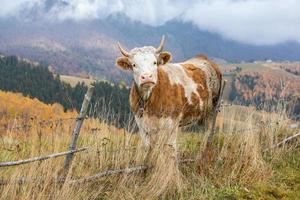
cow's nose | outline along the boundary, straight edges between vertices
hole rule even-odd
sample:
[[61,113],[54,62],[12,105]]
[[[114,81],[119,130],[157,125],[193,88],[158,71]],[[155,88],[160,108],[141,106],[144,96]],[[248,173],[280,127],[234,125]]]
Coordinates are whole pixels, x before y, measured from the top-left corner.
[[145,74],[141,75],[140,79],[141,77],[141,84],[149,83],[153,83],[153,77],[152,79],[153,75],[149,73],[150,74]]
[[141,75],[141,79],[143,80],[147,79],[151,79],[152,78],[152,74],[143,74],[145,75]]

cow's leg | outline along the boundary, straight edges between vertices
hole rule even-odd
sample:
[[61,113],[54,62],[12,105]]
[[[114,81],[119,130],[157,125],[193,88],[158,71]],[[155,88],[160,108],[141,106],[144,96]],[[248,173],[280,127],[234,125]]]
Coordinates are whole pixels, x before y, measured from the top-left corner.
[[217,99],[216,106],[215,106],[213,111],[215,111],[212,114],[212,123],[210,128],[210,132],[207,140],[206,148],[211,145],[213,137],[216,131],[215,129],[216,119],[221,105],[221,101],[223,94],[224,89],[226,84],[226,81],[224,80],[221,85],[220,92],[219,90],[219,95]]
[[200,116],[202,117],[197,121],[198,126],[199,126],[201,131],[206,132],[210,130],[211,130],[212,123],[213,119],[213,111],[211,111],[211,112],[204,116]]
[[205,132],[208,131],[210,131],[212,128],[213,121],[215,109],[213,109],[207,116],[204,123],[205,123],[204,129],[205,127]]
[[146,150],[149,150],[150,146],[150,138],[149,134],[144,130],[142,128],[139,132],[139,134],[143,144],[143,148]]
[[173,154],[172,152],[174,158],[177,160],[177,139],[178,131],[178,127],[175,127],[171,134],[169,139],[168,142],[169,145],[172,149]]
[[148,151],[150,147],[150,137],[148,132],[149,130],[149,126],[148,128],[147,123],[144,118],[141,118],[137,116],[135,116],[135,120],[139,129],[139,135],[142,141],[143,148]]

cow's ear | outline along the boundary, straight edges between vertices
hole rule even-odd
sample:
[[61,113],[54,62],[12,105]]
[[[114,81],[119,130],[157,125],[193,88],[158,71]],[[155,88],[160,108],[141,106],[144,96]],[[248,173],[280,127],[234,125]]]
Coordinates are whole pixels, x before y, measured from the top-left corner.
[[117,66],[118,66],[123,69],[126,70],[128,70],[132,68],[131,65],[131,64],[128,58],[126,57],[120,57],[118,58],[117,58],[116,62]]
[[158,59],[160,64],[165,64],[170,61],[171,61],[172,57],[171,53],[170,53],[166,51],[163,51],[165,52],[161,52],[159,55],[159,58]]

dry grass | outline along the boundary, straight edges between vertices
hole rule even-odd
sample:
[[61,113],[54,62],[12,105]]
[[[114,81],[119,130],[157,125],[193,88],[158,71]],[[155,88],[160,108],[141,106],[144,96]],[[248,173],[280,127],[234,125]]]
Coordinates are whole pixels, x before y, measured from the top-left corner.
[[[93,199],[218,199],[224,188],[234,188],[238,187],[247,188],[258,182],[265,183],[274,176],[273,163],[281,159],[287,154],[296,150],[294,145],[281,149],[276,149],[263,154],[263,149],[268,148],[275,144],[288,135],[292,135],[295,132],[287,127],[289,121],[284,114],[259,112],[248,107],[231,106],[222,109],[217,121],[218,130],[211,149],[204,151],[207,134],[201,133],[180,133],[178,137],[178,156],[174,155],[172,148],[167,144],[168,134],[158,135],[153,149],[147,154],[136,134],[104,124],[94,119],[89,119],[85,122],[79,137],[78,147],[91,146],[91,150],[76,155],[67,178],[66,183],[62,185],[54,182],[63,164],[64,158],[60,158],[14,167],[1,168],[0,179],[12,181],[8,184],[0,186],[1,199]],[[56,122],[45,127],[33,122],[30,130],[14,132],[1,132],[1,143],[0,160],[4,161],[22,159],[66,150],[74,124],[73,119],[62,123]],[[98,179],[92,182],[79,184],[68,184],[68,180],[83,178],[108,169],[116,169],[145,164],[151,165],[150,169],[142,173],[115,175]],[[177,158],[199,158],[197,162],[178,165]],[[21,184],[13,182],[25,176],[29,183]]]

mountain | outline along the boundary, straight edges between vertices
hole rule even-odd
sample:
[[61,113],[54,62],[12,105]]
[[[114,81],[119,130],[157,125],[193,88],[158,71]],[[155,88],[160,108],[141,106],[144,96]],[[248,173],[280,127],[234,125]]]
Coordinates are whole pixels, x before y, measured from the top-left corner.
[[[232,40],[226,39],[217,34],[202,30],[190,23],[174,20],[168,22],[161,26],[155,27],[131,20],[123,14],[118,14],[110,15],[104,19],[76,21],[71,20],[57,21],[53,21],[38,17],[39,10],[29,13],[24,12],[24,19],[16,18],[0,18],[0,52],[7,54],[12,54],[40,61],[44,64],[51,65],[58,73],[74,75],[88,74],[98,78],[110,80],[119,80],[124,79],[130,82],[130,76],[124,72],[115,67],[115,60],[119,53],[115,43],[119,41],[128,49],[138,46],[151,45],[155,46],[159,43],[161,35],[166,35],[166,44],[165,49],[171,52],[175,61],[179,61],[193,56],[200,53],[204,53],[219,60],[225,60],[229,62],[234,62],[269,59],[276,60],[300,60],[300,44],[292,41],[275,45],[252,45],[240,43]],[[48,0],[45,9],[47,12],[47,6],[51,7],[53,3],[59,2],[63,5],[64,1],[54,1]]]

